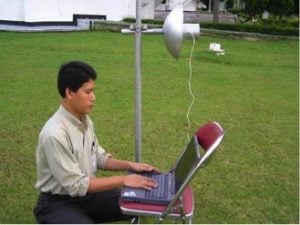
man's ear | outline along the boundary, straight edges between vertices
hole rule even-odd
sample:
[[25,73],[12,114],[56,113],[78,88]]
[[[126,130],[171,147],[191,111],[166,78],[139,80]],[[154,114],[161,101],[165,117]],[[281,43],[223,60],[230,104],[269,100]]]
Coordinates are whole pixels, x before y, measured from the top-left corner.
[[67,99],[72,99],[73,95],[73,91],[69,88],[66,88],[65,91],[65,95]]

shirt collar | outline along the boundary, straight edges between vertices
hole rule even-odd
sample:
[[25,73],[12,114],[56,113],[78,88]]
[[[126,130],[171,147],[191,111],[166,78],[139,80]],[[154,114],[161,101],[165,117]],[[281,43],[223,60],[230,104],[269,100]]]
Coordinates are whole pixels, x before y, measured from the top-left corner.
[[69,112],[61,105],[60,106],[58,112],[69,121],[74,125],[79,127],[82,126],[85,128],[87,127],[87,116],[85,115],[82,119],[82,121],[78,119]]

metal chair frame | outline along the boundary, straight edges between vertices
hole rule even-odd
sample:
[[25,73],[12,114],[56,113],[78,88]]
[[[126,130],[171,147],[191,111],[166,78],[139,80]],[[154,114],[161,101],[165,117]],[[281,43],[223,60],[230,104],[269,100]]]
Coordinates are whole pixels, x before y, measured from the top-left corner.
[[[200,168],[208,163],[208,159],[212,157],[213,154],[222,141],[225,133],[223,129],[219,123],[215,122],[208,122],[199,128],[195,135],[197,136],[198,143],[202,148],[205,152],[203,156],[199,158],[196,165],[189,174],[177,192],[172,200],[168,205],[164,207],[160,207],[160,211],[155,211],[152,209],[141,209],[137,206],[153,206],[157,206],[157,205],[141,203],[133,203],[138,207],[134,208],[127,207],[125,202],[120,201],[120,205],[121,209],[124,214],[133,215],[138,217],[143,216],[151,216],[158,217],[156,223],[162,223],[166,217],[175,218],[181,218],[183,223],[192,223],[193,214],[194,208],[194,202],[193,193],[191,187],[188,185],[195,175]],[[184,199],[187,195],[192,202],[188,202],[190,210],[187,212],[184,211],[186,205],[184,205]],[[132,203],[128,203],[130,207],[130,204],[132,207]]]

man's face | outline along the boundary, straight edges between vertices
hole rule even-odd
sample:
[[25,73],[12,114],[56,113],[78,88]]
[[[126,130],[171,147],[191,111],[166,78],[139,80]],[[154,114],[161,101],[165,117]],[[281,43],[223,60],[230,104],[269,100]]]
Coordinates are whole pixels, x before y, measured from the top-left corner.
[[93,107],[94,103],[96,99],[94,91],[95,87],[95,82],[91,79],[80,87],[77,92],[74,92],[70,91],[69,93],[72,113],[78,118],[80,118],[86,114],[90,113]]

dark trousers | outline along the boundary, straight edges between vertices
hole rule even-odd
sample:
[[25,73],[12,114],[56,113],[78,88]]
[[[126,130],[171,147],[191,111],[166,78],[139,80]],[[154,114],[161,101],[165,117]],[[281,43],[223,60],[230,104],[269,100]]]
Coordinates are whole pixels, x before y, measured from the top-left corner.
[[63,224],[81,224],[102,223],[114,221],[129,220],[132,218],[125,215],[120,211],[119,202],[120,190],[111,190],[109,191],[100,192],[94,193],[90,193],[83,197],[74,197],[63,195],[55,195],[47,193],[41,193],[39,196],[38,201],[34,210],[34,214],[38,222],[38,223]]

